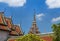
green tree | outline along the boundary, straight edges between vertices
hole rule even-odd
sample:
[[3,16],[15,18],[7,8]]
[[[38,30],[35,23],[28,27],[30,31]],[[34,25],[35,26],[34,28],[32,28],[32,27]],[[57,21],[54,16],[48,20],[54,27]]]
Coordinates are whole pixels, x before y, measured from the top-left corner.
[[45,41],[39,38],[41,37],[33,34],[32,34],[27,34],[29,35],[25,35],[15,40],[18,41]]
[[53,35],[53,41],[60,41],[60,23],[58,24],[53,24],[52,26],[54,34]]

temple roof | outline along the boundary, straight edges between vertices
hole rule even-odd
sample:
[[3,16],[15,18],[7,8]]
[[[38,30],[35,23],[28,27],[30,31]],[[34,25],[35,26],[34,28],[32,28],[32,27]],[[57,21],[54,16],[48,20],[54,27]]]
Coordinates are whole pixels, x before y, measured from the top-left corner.
[[10,28],[12,28],[12,23],[11,18],[9,18],[5,17],[5,20],[7,24],[8,28],[12,29]]
[[16,32],[20,35],[24,34],[23,33],[20,26],[16,25],[15,24],[16,28]]
[[54,39],[50,36],[44,36],[42,37],[40,38],[46,41],[52,41]]
[[10,35],[23,35],[23,33],[18,25],[14,25],[15,30],[12,30],[10,33]]
[[5,17],[3,12],[0,12],[0,30],[7,31],[9,31],[10,35],[22,35],[23,33],[21,30],[20,26],[16,25],[15,26],[12,22],[12,18],[10,17]]
[[0,30],[6,31],[10,31],[10,30],[6,22],[6,20],[4,15],[1,11],[0,14]]
[[6,26],[0,26],[0,30],[7,31],[12,31]]

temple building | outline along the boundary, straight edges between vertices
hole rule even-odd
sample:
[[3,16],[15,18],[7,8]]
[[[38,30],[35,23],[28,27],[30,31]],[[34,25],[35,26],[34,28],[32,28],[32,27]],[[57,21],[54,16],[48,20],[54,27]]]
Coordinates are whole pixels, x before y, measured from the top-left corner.
[[4,16],[4,12],[0,12],[0,41],[7,41],[8,38],[16,38],[23,35],[23,33],[20,26],[18,25],[14,25],[12,22],[12,18],[10,17],[8,18]]
[[53,33],[52,32],[50,33],[43,33],[41,34],[38,28],[36,21],[36,15],[34,13],[34,19],[32,23],[32,27],[31,27],[29,32],[28,33],[28,34],[32,34],[39,35],[41,38],[42,39],[46,41],[52,41],[52,37]]
[[[0,12],[0,41],[8,41],[6,40],[11,41],[16,41],[14,39],[18,38],[19,37],[24,35],[24,34],[21,28],[21,25],[17,25],[13,24],[12,19],[12,17],[8,17],[4,16],[4,12]],[[38,28],[36,21],[36,15],[34,13],[34,17],[33,20],[32,25],[28,33],[29,34],[33,34],[38,35],[42,38],[40,39],[44,39],[46,41],[52,41],[52,37],[51,37],[53,33],[47,33],[41,34]]]

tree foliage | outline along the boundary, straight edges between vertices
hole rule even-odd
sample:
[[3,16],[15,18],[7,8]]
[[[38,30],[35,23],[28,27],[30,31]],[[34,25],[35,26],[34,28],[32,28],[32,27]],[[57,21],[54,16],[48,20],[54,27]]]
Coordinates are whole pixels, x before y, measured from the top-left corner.
[[52,29],[53,27],[54,36],[53,37],[53,41],[60,41],[60,24],[53,24]]
[[25,35],[15,40],[18,41],[45,41],[39,38],[41,37],[33,34],[32,34],[27,34],[29,35]]

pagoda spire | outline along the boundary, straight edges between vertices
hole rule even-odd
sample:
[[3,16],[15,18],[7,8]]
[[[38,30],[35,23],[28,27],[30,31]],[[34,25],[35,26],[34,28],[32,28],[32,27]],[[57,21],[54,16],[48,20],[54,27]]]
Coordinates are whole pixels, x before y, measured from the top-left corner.
[[34,20],[36,23],[36,14],[35,16],[36,13],[34,9]]
[[34,19],[32,23],[32,27],[30,29],[29,34],[34,34],[39,35],[40,33],[37,26],[36,19],[36,14],[34,10]]

